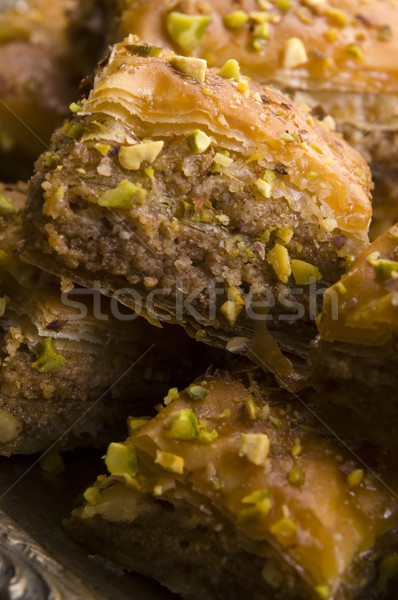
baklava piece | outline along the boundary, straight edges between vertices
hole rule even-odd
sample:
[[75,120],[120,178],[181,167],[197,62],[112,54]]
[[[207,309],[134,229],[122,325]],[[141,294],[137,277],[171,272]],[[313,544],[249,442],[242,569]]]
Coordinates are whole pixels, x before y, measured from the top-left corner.
[[397,169],[398,155],[397,133],[398,129],[398,6],[389,0],[379,0],[359,3],[355,0],[285,0],[270,2],[254,0],[213,0],[209,3],[198,0],[134,0],[127,3],[120,1],[115,3],[115,14],[119,16],[113,36],[119,38],[134,32],[150,43],[169,46],[179,53],[208,59],[209,65],[221,66],[229,58],[237,58],[244,73],[261,83],[273,84],[292,95],[298,103],[306,103],[325,124],[342,132],[348,141],[361,151],[371,164],[376,184],[375,195],[377,206],[373,225],[375,233],[384,231],[398,220],[398,203],[394,190],[398,185]]
[[273,329],[299,339],[301,329],[311,321],[311,292],[315,306],[321,289],[340,278],[348,261],[366,245],[371,210],[369,171],[363,159],[340,138],[273,88],[258,85],[241,74],[237,62],[228,60],[222,69],[208,69],[205,60],[175,55],[172,51],[140,43],[132,36],[113,48],[107,63],[98,74],[89,97],[76,108],[76,115],[53,136],[51,153],[45,153],[38,161],[25,217],[25,259],[50,271],[62,273],[87,286],[96,278],[109,290],[126,289],[120,300],[152,321],[178,322],[198,339],[224,347],[232,338],[250,336],[257,317]]
[[335,441],[326,439],[296,397],[251,382],[249,386],[230,376],[215,374],[195,382],[179,393],[173,388],[165,400],[166,405],[153,420],[133,419],[129,422],[130,436],[124,443],[111,443],[104,458],[110,475],[102,475],[84,493],[86,504],[74,512],[68,526],[75,537],[86,544],[92,552],[104,554],[127,569],[133,569],[155,578],[187,600],[230,599],[345,600],[379,598],[396,562],[393,551],[398,541],[398,500],[388,485],[367,469]]
[[56,442],[60,448],[70,449],[79,446],[97,446],[109,443],[132,410],[149,410],[159,393],[165,392],[176,374],[186,382],[192,372],[200,373],[204,363],[202,348],[179,331],[171,332],[154,328],[143,319],[101,296],[99,291],[74,288],[70,281],[62,283],[62,294],[59,279],[22,262],[19,256],[22,226],[20,212],[26,200],[26,186],[22,185],[0,187],[0,454],[27,453],[44,450]]
[[344,276],[324,294],[324,308],[318,320],[320,334],[315,342],[311,353],[312,379],[317,391],[313,402],[317,410],[340,435],[373,441],[377,444],[394,450],[398,449],[397,423],[398,417],[398,361],[397,352],[398,330],[398,226],[394,226],[363,251]]
[[[91,74],[104,47],[99,0],[85,0],[84,4],[76,0],[12,0],[4,3],[0,10],[0,171],[2,179],[10,180],[30,177],[33,170],[33,162],[46,147],[54,130],[68,115],[68,105],[75,99],[77,87],[81,78]],[[83,32],[83,22],[96,29],[96,43],[86,44],[81,42],[89,37],[79,35],[80,41],[76,42],[77,35]]]

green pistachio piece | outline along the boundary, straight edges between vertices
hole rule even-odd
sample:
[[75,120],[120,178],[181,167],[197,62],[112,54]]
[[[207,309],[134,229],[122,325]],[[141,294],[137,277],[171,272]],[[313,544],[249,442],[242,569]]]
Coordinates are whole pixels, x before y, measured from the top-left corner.
[[193,400],[202,400],[210,393],[207,389],[202,386],[194,384],[190,384],[186,389],[186,391],[189,397]]
[[300,487],[298,486],[304,485],[303,484],[305,480],[305,475],[303,471],[300,467],[296,466],[294,466],[290,471],[288,475],[288,479],[291,484]]
[[248,14],[242,10],[238,10],[233,12],[226,15],[223,20],[225,26],[230,29],[234,29],[239,28],[246,24],[250,18]]
[[178,71],[187,75],[191,77],[194,77],[200,81],[205,81],[207,70],[207,61],[203,59],[198,58],[194,58],[182,56],[174,56],[169,59],[169,64]]
[[138,56],[145,57],[156,57],[160,54],[161,48],[156,46],[152,46],[147,44],[126,44],[125,48],[133,54]]
[[168,424],[168,430],[166,434],[166,438],[181,440],[193,440],[198,438],[199,434],[199,427],[197,419],[193,410],[191,409],[182,409],[181,411],[177,412],[172,415]]
[[184,52],[189,53],[204,39],[206,32],[211,20],[210,16],[206,15],[189,15],[174,11],[167,15],[166,22],[166,27],[169,34],[172,39]]
[[273,248],[267,255],[266,259],[268,263],[272,266],[279,280],[283,282],[283,283],[287,283],[292,271],[292,267],[290,263],[289,253],[285,246],[277,242],[276,242]]
[[297,285],[309,285],[312,280],[318,281],[323,277],[317,267],[305,261],[293,259],[291,263],[291,267],[294,278]]
[[38,349],[38,356],[36,361],[32,363],[32,367],[36,368],[41,373],[50,371],[58,368],[62,366],[66,363],[66,359],[61,355],[57,353],[53,343],[53,339],[49,337],[40,342]]
[[398,272],[398,262],[386,259],[378,259],[371,262],[377,276],[383,279],[388,279],[392,277],[394,272]]
[[135,476],[138,472],[138,467],[137,456],[135,447],[130,444],[118,443],[111,443],[108,448],[105,458],[105,464],[110,474],[122,476],[125,475]]
[[142,204],[145,198],[146,190],[139,184],[135,184],[125,178],[116,188],[104,192],[98,199],[98,204],[104,207],[129,210],[140,204]]
[[145,161],[152,163],[157,157],[163,148],[164,142],[162,141],[150,141],[148,142],[144,142],[131,146],[121,146],[118,153],[119,161],[122,167],[128,170],[138,170],[140,167],[142,162]]
[[211,138],[205,134],[202,130],[196,129],[189,134],[187,138],[187,142],[190,148],[193,152],[197,154],[205,152],[211,143]]
[[155,463],[158,464],[168,471],[177,474],[183,474],[184,466],[184,458],[175,454],[163,451],[157,449],[156,454]]
[[199,432],[198,439],[199,442],[204,443],[210,443],[214,441],[214,440],[218,438],[218,433],[215,429],[211,430],[204,429],[201,428]]
[[237,60],[233,59],[229,59],[222,67],[220,71],[221,76],[227,79],[234,79],[235,81],[239,81],[241,76],[240,73],[240,66]]
[[270,447],[270,441],[267,434],[257,433],[247,433],[242,435],[241,440],[241,444],[239,452],[239,456],[245,457],[245,458],[257,466],[264,465],[269,453]]
[[127,422],[127,424],[129,436],[133,435],[136,431],[142,427],[152,419],[149,417],[128,417]]

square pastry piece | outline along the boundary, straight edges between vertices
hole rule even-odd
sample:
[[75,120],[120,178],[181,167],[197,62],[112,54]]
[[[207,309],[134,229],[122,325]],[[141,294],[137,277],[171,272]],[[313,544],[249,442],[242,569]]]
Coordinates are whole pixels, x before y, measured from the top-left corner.
[[88,98],[74,107],[75,115],[53,136],[52,151],[43,155],[37,163],[25,217],[26,259],[51,271],[64,274],[87,286],[99,279],[105,289],[121,291],[120,300],[152,320],[178,322],[199,339],[224,347],[232,336],[252,334],[256,294],[269,310],[268,327],[299,336],[299,323],[309,324],[310,283],[321,286],[335,282],[345,270],[346,262],[366,245],[371,208],[369,171],[363,159],[340,138],[277,90],[258,85],[241,74],[237,61],[229,61],[220,69],[209,69],[205,60],[180,56],[158,47],[141,44],[132,36],[114,47],[97,76]]
[[311,600],[342,600],[381,597],[396,564],[393,551],[397,547],[398,501],[390,486],[368,470],[335,441],[326,439],[294,396],[252,382],[246,385],[228,375],[215,375],[196,381],[179,394],[176,388],[169,391],[164,407],[154,419],[134,419],[129,422],[130,436],[125,442],[110,444],[105,459],[110,475],[101,475],[85,493],[86,504],[75,511],[68,525],[74,536],[95,552],[104,554],[128,569],[133,569],[155,578],[186,599],[192,600],[232,598]]

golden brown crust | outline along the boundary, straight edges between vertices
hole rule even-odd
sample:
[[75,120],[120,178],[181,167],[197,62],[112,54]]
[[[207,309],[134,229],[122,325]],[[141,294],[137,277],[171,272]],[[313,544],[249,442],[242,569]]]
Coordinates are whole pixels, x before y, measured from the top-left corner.
[[[376,0],[360,3],[356,0],[328,0],[317,2],[294,0],[286,2],[259,2],[255,0],[241,0],[237,3],[231,0],[216,0],[211,2],[168,0],[134,0],[123,12],[120,21],[119,36],[136,33],[146,41],[162,45],[168,45],[180,53],[183,49],[174,43],[167,31],[166,24],[167,15],[172,11],[180,11],[187,14],[206,14],[212,18],[203,40],[191,52],[208,59],[209,63],[220,65],[232,56],[239,60],[244,73],[259,80],[281,82],[285,87],[290,80],[290,87],[313,90],[326,89],[345,91],[398,93],[398,72],[396,56],[398,51],[398,7],[389,0]],[[224,17],[237,10],[245,11],[249,15],[260,12],[267,13],[270,21],[269,36],[256,52],[251,45],[256,36],[255,29],[256,19],[250,19],[243,26],[232,29],[225,26]],[[302,41],[306,50],[308,61],[293,68],[283,68],[285,41],[295,36]],[[355,55],[352,45],[359,48],[360,58]],[[279,4],[287,9],[278,8]]]
[[[115,46],[110,63],[97,77],[95,86],[82,112],[87,115],[100,113],[125,117],[124,126],[139,137],[152,136],[188,135],[195,124],[214,136],[219,146],[241,153],[248,158],[258,153],[268,160],[277,161],[287,168],[292,182],[298,189],[316,192],[320,187],[325,189],[324,203],[330,207],[340,228],[357,233],[367,229],[371,209],[369,199],[370,174],[364,160],[338,137],[295,105],[275,89],[262,87],[250,81],[248,92],[220,76],[217,70],[208,70],[204,83],[184,77],[168,63],[172,55],[164,51],[162,58],[146,58],[130,55],[127,42]],[[288,143],[282,138],[286,132],[297,137],[300,143]],[[314,172],[317,176],[314,185],[302,173]],[[112,99],[110,95],[114,89],[116,93]]]
[[[262,585],[258,571],[245,583],[250,597],[261,598],[260,591],[266,589],[267,576],[274,575],[275,598],[308,597],[342,598],[356,597],[367,581],[365,561],[360,567],[356,561],[367,554],[371,562],[375,558],[370,551],[379,537],[396,526],[398,505],[392,493],[371,474],[362,470],[340,446],[321,437],[292,397],[256,385],[252,380],[250,390],[238,380],[216,375],[196,381],[196,393],[202,395],[193,399],[195,385],[165,401],[167,405],[158,416],[142,426],[123,444],[109,449],[106,463],[114,475],[105,479],[103,475],[86,493],[87,504],[75,514],[74,528],[82,538],[91,539],[83,532],[95,531],[101,550],[106,550],[106,535],[102,529],[103,518],[108,522],[104,531],[117,533],[119,524],[128,531],[120,548],[111,537],[112,551],[127,568],[138,564],[129,554],[135,543],[128,544],[128,535],[135,540],[135,524],[139,535],[143,518],[152,505],[171,506],[170,511],[183,519],[190,513],[193,543],[201,544],[204,535],[212,551],[219,550],[219,564],[229,566],[228,539],[242,551],[249,551],[258,570],[263,559]],[[137,467],[119,466],[111,460],[111,454],[129,450],[137,453]],[[164,573],[161,579],[188,598],[203,598],[199,591],[189,593],[177,579]],[[157,538],[162,545],[169,529],[166,509],[162,518],[156,515]],[[187,418],[197,420],[200,432],[187,437],[187,429],[178,430],[176,424]],[[137,567],[158,577],[161,569],[151,562],[141,564]],[[205,554],[195,567],[202,578],[210,567]],[[226,575],[222,570],[213,596],[218,598]],[[210,534],[213,529],[221,533],[219,547]],[[205,528],[204,534],[196,538],[195,523]],[[140,539],[145,557],[150,555],[150,548]],[[199,438],[205,431],[212,436],[207,442]],[[187,533],[187,548],[192,540]],[[177,540],[182,533],[177,529]],[[387,505],[389,518],[385,519]]]
[[361,253],[345,275],[324,294],[324,308],[319,318],[318,326],[322,338],[328,341],[339,341],[376,346],[385,344],[395,338],[398,332],[398,310],[397,301],[398,279],[398,226],[395,225],[377,239],[365,250]]

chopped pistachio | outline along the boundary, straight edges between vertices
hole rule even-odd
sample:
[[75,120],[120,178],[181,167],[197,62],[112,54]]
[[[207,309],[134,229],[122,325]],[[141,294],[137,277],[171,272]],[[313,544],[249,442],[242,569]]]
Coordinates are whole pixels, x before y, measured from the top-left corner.
[[288,474],[288,479],[291,484],[297,486],[302,486],[305,480],[305,475],[303,470],[299,467],[298,466],[294,466],[290,471]]
[[285,142],[294,142],[296,141],[292,134],[287,133],[289,132],[284,132],[280,135],[280,139],[284,141]]
[[13,203],[11,199],[1,194],[0,195],[0,216],[5,216],[13,214],[17,213]]
[[112,442],[108,447],[105,458],[105,464],[110,474],[122,476],[125,475],[135,476],[138,472],[138,466],[136,450],[134,446],[130,444]]
[[264,465],[269,453],[270,445],[270,441],[267,434],[257,433],[248,433],[242,435],[240,448],[239,452],[239,456],[246,457],[249,461],[258,466],[260,465]]
[[82,136],[85,130],[85,128],[83,124],[79,122],[76,122],[71,124],[68,130],[66,135],[72,139],[76,140]]
[[266,169],[262,177],[263,180],[268,182],[271,183],[275,181],[276,179],[276,175],[274,170],[270,169]]
[[228,298],[229,300],[237,303],[242,305],[243,306],[245,305],[245,301],[242,296],[238,287],[234,286],[229,286],[227,294],[228,294]]
[[285,246],[277,242],[276,242],[273,249],[268,253],[266,258],[268,263],[272,266],[279,280],[286,284],[291,274],[291,267],[289,255],[288,251]]
[[90,486],[92,487],[87,488],[83,495],[85,500],[91,505],[93,505],[97,504],[101,496],[99,488],[95,486]]
[[250,504],[254,506],[242,509],[239,514],[238,519],[239,523],[246,523],[255,522],[267,516],[272,507],[272,503],[267,490],[263,489],[260,489],[253,492],[242,499],[242,504]]
[[291,449],[291,454],[293,458],[295,458],[301,455],[303,450],[302,446],[299,444],[294,444],[292,448]]
[[361,48],[361,47],[356,44],[351,44],[347,46],[346,51],[349,54],[355,58],[355,59],[360,60],[363,58],[363,52]]
[[362,481],[364,476],[364,472],[363,469],[355,469],[347,475],[347,482],[350,488],[352,488],[358,486]]
[[217,152],[214,157],[213,161],[218,165],[223,166],[221,167],[226,167],[230,166],[233,162],[233,159],[223,153]]
[[257,419],[258,415],[258,408],[259,408],[257,404],[252,396],[248,397],[250,398],[245,399],[244,403],[244,407],[247,415],[249,419],[253,420]]
[[214,429],[210,430],[203,428],[201,428],[199,432],[198,441],[204,443],[210,443],[216,439],[218,438],[218,432]]
[[173,11],[167,15],[166,22],[166,27],[169,34],[173,41],[185,52],[189,53],[204,39],[207,29],[211,21],[210,15],[189,15],[179,12]]
[[133,54],[138,56],[145,57],[156,57],[160,54],[161,48],[156,46],[154,46],[147,44],[126,44],[125,48]]
[[139,184],[135,184],[124,178],[116,188],[108,190],[101,195],[98,199],[98,205],[109,208],[115,208],[125,210],[129,210],[138,205],[143,203],[147,191]]
[[173,387],[168,390],[168,394],[167,395],[164,399],[164,404],[166,405],[170,404],[173,400],[177,400],[179,397],[178,387]]
[[150,417],[128,417],[127,422],[128,432],[129,436],[132,436],[135,432],[146,424],[150,421]]
[[36,361],[32,363],[32,367],[36,368],[41,373],[50,371],[58,368],[62,366],[66,363],[66,359],[61,355],[56,352],[53,342],[53,338],[49,337],[40,342],[38,349],[38,356]]
[[197,154],[205,152],[211,143],[211,138],[205,133],[199,129],[194,129],[187,137],[187,142],[192,151]]
[[339,30],[336,28],[331,28],[324,32],[325,39],[326,38],[329,42],[333,42],[337,40],[339,34]]
[[294,278],[297,285],[309,285],[311,281],[315,280],[318,281],[323,277],[317,267],[305,261],[297,259],[293,259],[291,263],[291,267]]
[[278,229],[276,232],[277,237],[283,242],[287,244],[290,242],[293,236],[293,230],[290,226],[286,226]]
[[81,107],[77,104],[77,103],[73,102],[69,105],[69,109],[72,113],[76,113],[79,112]]
[[156,454],[155,463],[158,464],[168,471],[177,474],[183,474],[184,468],[184,458],[172,453],[167,452],[157,449]]
[[270,421],[274,427],[279,428],[282,426],[282,423],[280,419],[271,415],[269,418]]
[[242,305],[236,302],[228,300],[220,306],[220,311],[227,320],[231,326],[235,325],[241,311],[242,311],[243,307]]
[[186,389],[186,391],[189,397],[193,400],[202,400],[207,397],[208,393],[209,395],[209,390],[208,390],[204,387],[200,385],[194,384],[190,384]]
[[269,183],[260,178],[258,178],[255,183],[255,185],[259,192],[267,199],[271,197],[272,188],[272,184]]
[[6,410],[0,410],[0,444],[5,444],[14,441],[18,436],[22,430],[24,425],[22,421],[12,413]]
[[289,540],[295,535],[297,531],[297,527],[295,523],[288,517],[284,516],[270,527],[270,532],[276,537],[278,541],[282,543]]
[[283,68],[294,68],[308,62],[308,57],[303,43],[298,37],[293,37],[288,39],[285,43],[284,53],[283,60]]
[[374,260],[369,260],[370,257],[368,257],[368,261],[372,265],[377,276],[383,279],[388,279],[394,276],[395,273],[398,274],[398,261],[394,261],[387,259],[378,258]]
[[168,430],[165,436],[171,439],[182,440],[192,440],[197,438],[199,434],[199,428],[197,419],[192,409],[183,409],[178,412],[172,414],[168,423],[167,424]]
[[334,22],[340,27],[344,27],[348,24],[349,20],[347,15],[342,10],[338,9],[331,8],[327,8],[326,11],[326,15]]
[[220,71],[220,75],[227,79],[233,79],[238,82],[241,76],[240,73],[240,66],[237,60],[233,59],[228,59],[222,67]]
[[153,168],[149,167],[148,167],[144,169],[145,174],[151,179],[153,179],[154,175],[155,172]]
[[108,154],[111,148],[110,144],[100,143],[96,143],[94,146],[97,151],[104,157]]
[[329,600],[330,598],[331,591],[329,585],[325,584],[321,585],[319,585],[314,588],[317,594],[321,600]]
[[131,146],[120,146],[118,154],[119,161],[122,167],[129,170],[136,170],[140,168],[142,162],[145,161],[152,163],[157,157],[161,151],[164,145],[164,141],[147,141],[149,142],[144,142]]
[[205,81],[207,70],[207,64],[206,60],[198,58],[185,57],[181,56],[174,56],[169,59],[169,63],[177,70],[187,75],[195,78],[200,81]]
[[280,9],[285,11],[290,9],[291,7],[291,1],[289,0],[277,0],[277,7]]
[[268,39],[270,34],[270,27],[269,22],[265,21],[265,22],[259,24],[255,26],[254,31],[254,36],[262,40]]
[[248,14],[242,10],[238,10],[224,16],[223,20],[224,24],[227,28],[232,29],[240,28],[248,22],[249,18]]

